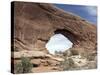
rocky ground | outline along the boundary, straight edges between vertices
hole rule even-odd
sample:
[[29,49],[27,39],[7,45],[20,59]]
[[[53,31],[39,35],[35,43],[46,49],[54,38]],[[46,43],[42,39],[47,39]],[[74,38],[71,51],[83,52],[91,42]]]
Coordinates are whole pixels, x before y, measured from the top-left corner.
[[21,57],[24,57],[32,59],[30,61],[31,64],[32,62],[33,68],[30,70],[33,72],[49,72],[60,71],[75,70],[80,70],[91,69],[95,69],[97,66],[97,60],[96,55],[92,56],[89,57],[91,58],[81,55],[83,54],[79,54],[76,50],[76,52],[72,52],[70,48],[69,53],[67,49],[67,51],[63,53],[59,53],[59,51],[56,55],[52,55],[48,53],[46,53],[39,51],[24,51],[12,52],[12,57],[13,55],[14,53],[14,57],[11,58],[13,58],[14,62],[13,64],[17,65],[16,64],[21,62]]

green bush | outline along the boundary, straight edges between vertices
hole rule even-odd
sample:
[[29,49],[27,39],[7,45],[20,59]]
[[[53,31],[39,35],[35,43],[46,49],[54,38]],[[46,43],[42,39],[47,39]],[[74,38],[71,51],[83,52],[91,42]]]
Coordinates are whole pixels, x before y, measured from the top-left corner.
[[70,48],[70,49],[65,51],[64,53],[63,51],[63,56],[65,57],[69,57],[75,55],[79,55],[79,52],[76,50],[72,48]]
[[13,64],[15,65],[14,68],[14,73],[23,73],[23,71],[22,64],[20,63],[15,63],[17,64]]
[[60,68],[61,66],[62,70],[66,71],[64,70],[70,70],[74,68],[75,68],[75,64],[72,58],[64,58],[64,61],[60,63]]
[[55,51],[55,56],[62,57],[63,57],[63,52],[59,51]]
[[33,66],[30,62],[30,59],[25,57],[21,57],[21,62],[20,62],[16,64],[15,65],[15,73],[30,73]]
[[72,54],[70,50],[66,50],[68,51],[63,52],[63,56],[65,57],[69,57],[73,55]]
[[91,53],[87,53],[89,52],[85,53],[81,53],[81,56],[85,58],[89,61],[94,61],[95,59],[95,55],[94,55]]
[[55,51],[56,56],[58,54],[62,54],[64,52],[59,51]]

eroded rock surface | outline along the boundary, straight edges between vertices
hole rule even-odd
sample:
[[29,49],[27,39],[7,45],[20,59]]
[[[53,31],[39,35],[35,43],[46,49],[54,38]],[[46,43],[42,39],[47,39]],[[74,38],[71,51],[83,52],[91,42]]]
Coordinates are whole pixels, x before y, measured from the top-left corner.
[[[12,40],[14,41],[14,46],[12,43],[12,47],[15,49],[12,49],[12,57],[15,61],[19,61],[19,57],[20,59],[23,54],[26,57],[33,57],[33,60],[32,58],[31,62],[36,65],[36,63],[37,63],[37,68],[33,68],[33,73],[36,69],[36,72],[42,72],[37,70],[41,69],[44,73],[44,71],[49,70],[49,71],[53,71],[52,68],[53,67],[53,69],[56,69],[56,64],[57,66],[62,59],[56,57],[52,55],[50,55],[45,47],[45,45],[52,35],[60,33],[67,37],[74,45],[73,44],[73,49],[76,48],[80,50],[77,50],[81,53],[82,52],[92,52],[96,53],[97,36],[96,35],[96,26],[88,22],[80,17],[64,11],[58,8],[51,4],[39,3],[15,2],[14,3],[14,36]],[[40,65],[40,63],[43,68],[43,69],[40,67],[38,67],[39,64]],[[43,65],[47,66],[46,69]],[[48,67],[48,63],[50,65]],[[58,67],[57,70],[59,70]],[[47,59],[48,56],[48,61]],[[41,58],[42,57],[44,58]]]
[[43,48],[45,47],[45,43],[49,40],[51,36],[55,34],[60,33],[64,35],[70,39],[74,44],[74,46],[82,47],[87,48],[91,48],[88,50],[94,50],[96,46],[96,26],[86,21],[79,17],[64,11],[58,8],[51,4],[33,3],[19,2],[15,2],[14,15],[14,25],[15,33],[14,31],[15,46],[16,46],[22,50],[33,50],[34,48],[38,48],[39,51],[39,48]]

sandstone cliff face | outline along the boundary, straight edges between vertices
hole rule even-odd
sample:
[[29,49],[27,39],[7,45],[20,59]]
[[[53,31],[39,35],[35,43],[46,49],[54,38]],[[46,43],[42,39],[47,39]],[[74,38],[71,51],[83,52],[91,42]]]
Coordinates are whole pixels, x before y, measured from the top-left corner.
[[19,47],[17,48],[22,48],[19,50],[32,50],[38,48],[38,50],[41,49],[45,49],[45,47],[44,46],[51,36],[57,33],[60,33],[64,35],[70,39],[74,44],[74,46],[77,45],[78,47],[82,47],[91,48],[90,50],[93,50],[96,44],[96,26],[95,26],[79,17],[80,16],[75,16],[72,14],[66,12],[50,4],[32,3],[19,2],[15,2],[14,15],[14,26],[15,31],[14,34],[15,46]]
[[[26,57],[34,57],[34,53],[40,51],[38,52],[36,56],[40,56],[34,59],[32,59],[38,61],[42,59],[42,61],[46,62],[48,61],[44,58],[48,58],[48,60],[52,60],[48,62],[50,63],[51,61],[54,65],[56,61],[58,64],[59,58],[56,58],[50,55],[49,54],[47,49],[46,51],[45,45],[52,35],[59,33],[60,33],[66,36],[74,44],[72,49],[77,48],[80,53],[83,52],[96,52],[97,37],[96,32],[96,26],[88,22],[80,17],[64,11],[58,8],[51,4],[39,3],[34,3],[28,2],[30,3],[24,2],[14,2],[14,39],[14,48],[18,50],[16,51],[19,51],[19,55],[18,52],[12,53],[12,58],[17,59],[21,57],[21,55],[26,54]],[[30,55],[31,52],[29,51],[33,51],[33,54],[32,54]],[[22,51],[26,51],[26,53],[24,52]],[[43,57],[43,58],[40,57],[44,56]],[[35,63],[35,62],[36,61],[32,62]],[[27,52],[28,50],[29,52]],[[27,54],[29,53],[29,55]],[[39,54],[40,52],[40,55]],[[42,54],[44,55],[41,55]]]

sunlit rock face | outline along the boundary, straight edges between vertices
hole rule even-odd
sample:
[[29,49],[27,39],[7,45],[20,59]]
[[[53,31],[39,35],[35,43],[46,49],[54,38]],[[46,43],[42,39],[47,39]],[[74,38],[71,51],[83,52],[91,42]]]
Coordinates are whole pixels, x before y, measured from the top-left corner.
[[55,54],[55,51],[60,52],[58,51],[65,52],[63,51],[67,50],[73,46],[73,44],[68,38],[61,34],[55,34],[55,35],[51,37],[49,41],[47,42],[46,47],[48,51],[52,54]]
[[[96,26],[84,20],[78,16],[77,16],[66,11],[66,12],[63,11],[51,4],[39,3],[34,3],[28,2],[30,3],[24,2],[15,2],[14,9],[14,42],[14,48],[17,47],[19,51],[20,50],[29,50],[27,51],[33,50],[37,49],[37,50],[45,52],[46,50],[44,49],[45,45],[44,42],[46,42],[50,39],[48,38],[54,34],[59,34],[58,33],[65,35],[73,44],[74,48],[76,47],[76,45],[80,48],[87,48],[82,50],[83,51],[87,53],[87,51],[91,52],[98,51],[96,50],[97,40],[97,30]],[[24,9],[22,10],[20,12],[20,9]],[[39,48],[43,48],[42,50]],[[35,49],[34,48],[35,45]],[[56,32],[57,30],[57,33]],[[80,53],[80,50],[79,51]]]

